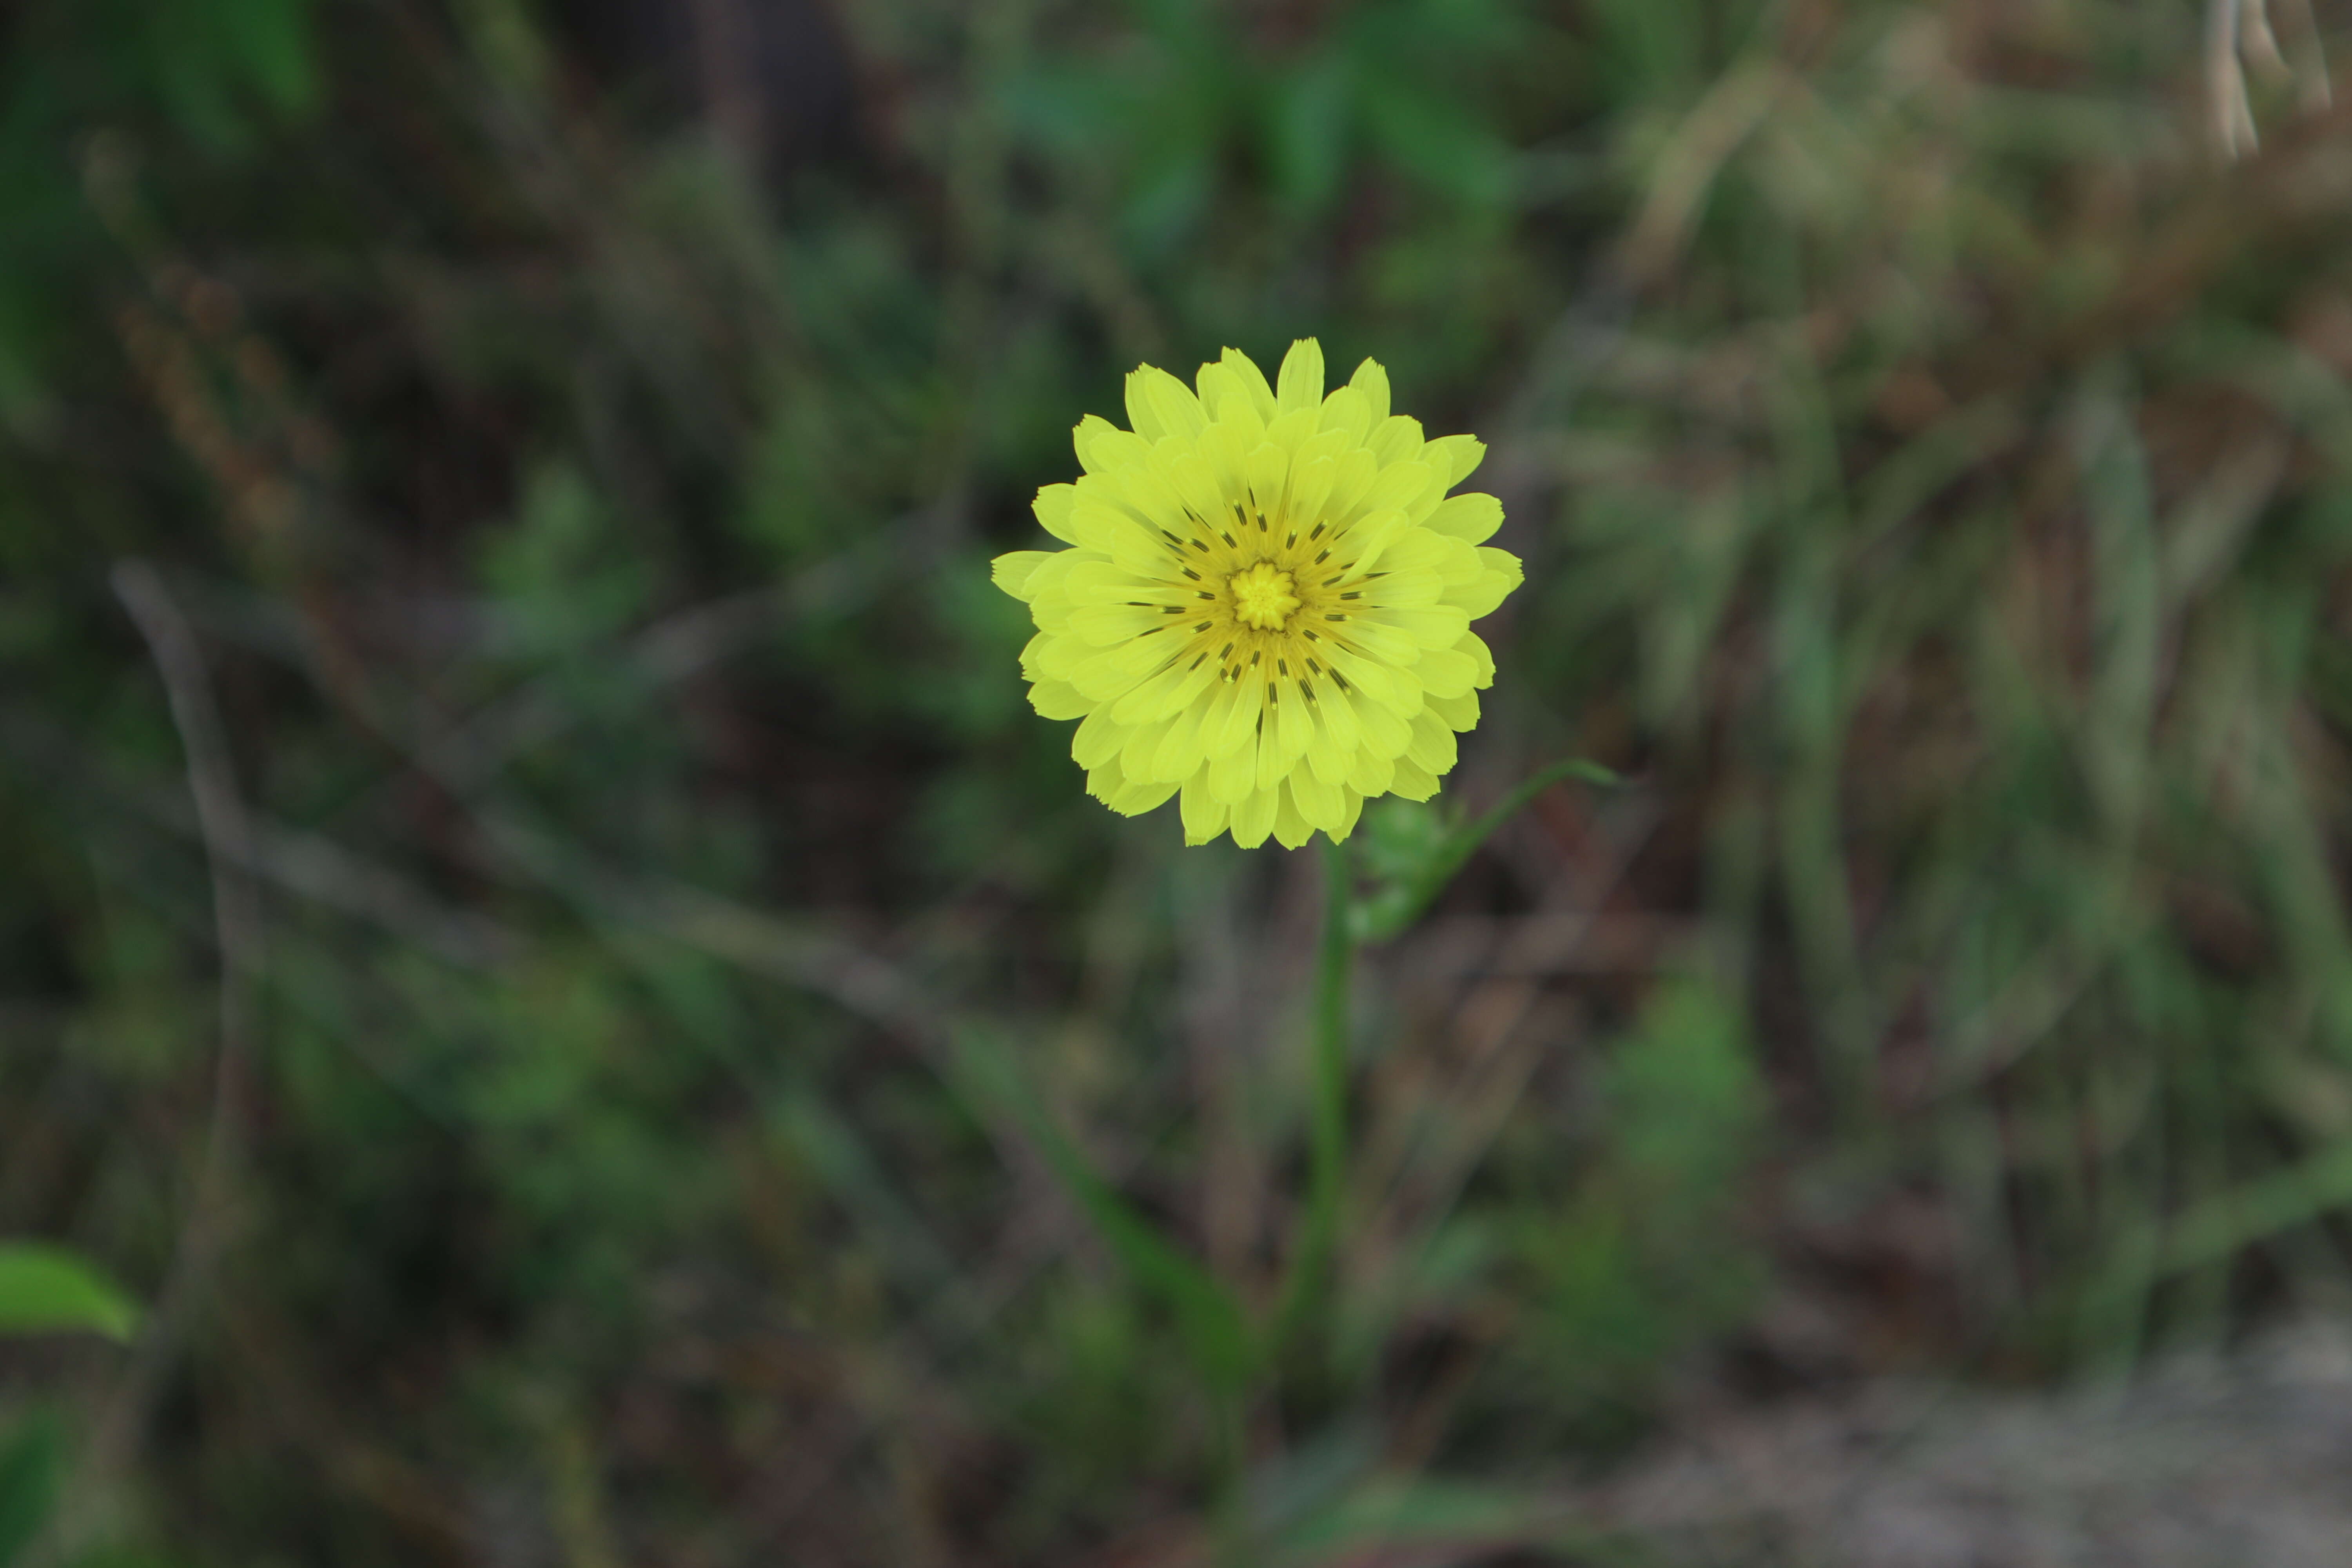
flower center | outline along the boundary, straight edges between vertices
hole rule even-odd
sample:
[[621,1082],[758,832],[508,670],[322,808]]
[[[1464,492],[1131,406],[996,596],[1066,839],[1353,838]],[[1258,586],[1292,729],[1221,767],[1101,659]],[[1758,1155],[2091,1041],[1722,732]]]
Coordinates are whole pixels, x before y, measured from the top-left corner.
[[1271,563],[1262,560],[1247,571],[1232,575],[1227,584],[1234,600],[1235,616],[1244,625],[1260,629],[1274,630],[1281,628],[1301,602],[1294,594],[1292,574],[1276,569]]

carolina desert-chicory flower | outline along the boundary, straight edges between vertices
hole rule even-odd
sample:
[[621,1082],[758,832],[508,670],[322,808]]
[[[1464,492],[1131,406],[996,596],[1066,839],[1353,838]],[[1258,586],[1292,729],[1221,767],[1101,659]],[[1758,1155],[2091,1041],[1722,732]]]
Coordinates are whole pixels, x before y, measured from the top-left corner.
[[1253,361],[1231,347],[1188,388],[1170,373],[1144,365],[1126,378],[1129,432],[1090,415],[1074,431],[1082,479],[1042,489],[1034,506],[1040,523],[1071,549],[1009,552],[993,562],[995,584],[1029,605],[1038,631],[1021,657],[1034,708],[1048,719],[1082,719],[1072,745],[1093,795],[1121,814],[1139,815],[1179,795],[1186,842],[1202,845],[1230,829],[1237,844],[1302,846],[1316,829],[1344,840],[1368,798],[1389,793],[1423,801],[1456,760],[1455,733],[1474,727],[1495,662],[1469,623],[1491,612],[1524,576],[1517,558],[1485,544],[1503,520],[1495,496],[1448,493],[1480,463],[1485,445],[1467,434],[1426,442],[1416,420],[1391,414],[1387,373],[1370,359],[1327,397],[1320,346],[1311,338],[1293,344],[1272,387]]

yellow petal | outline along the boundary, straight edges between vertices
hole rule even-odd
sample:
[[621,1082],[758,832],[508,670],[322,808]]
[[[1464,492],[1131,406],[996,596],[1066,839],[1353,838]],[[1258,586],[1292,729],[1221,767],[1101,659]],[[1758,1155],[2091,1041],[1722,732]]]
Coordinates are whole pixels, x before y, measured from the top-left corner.
[[[1104,477],[1108,486],[1117,489],[1118,503],[1154,534],[1187,535],[1195,531],[1181,496],[1148,453],[1144,461]],[[1182,443],[1183,449],[1190,450],[1190,443]],[[1090,478],[1087,484],[1098,482]]]
[[1360,797],[1375,797],[1388,792],[1394,775],[1394,761],[1367,747],[1356,753],[1347,785],[1350,793]]
[[1286,786],[1299,814],[1311,827],[1333,829],[1339,826],[1345,814],[1338,781],[1325,782],[1310,769],[1298,769],[1288,777]]
[[1255,748],[1255,780],[1257,789],[1271,790],[1289,770],[1289,763],[1282,756],[1278,738],[1278,704],[1270,704],[1265,721],[1258,733]]
[[1318,723],[1329,732],[1332,744],[1340,753],[1350,757],[1360,743],[1360,730],[1351,698],[1333,681],[1318,682],[1316,709]]
[[1254,666],[1234,683],[1235,700],[1226,717],[1222,733],[1210,742],[1208,752],[1213,757],[1245,749],[1259,729],[1265,687],[1265,672],[1262,668]]
[[[1152,722],[1138,726],[1131,730],[1118,757],[1118,769],[1132,783],[1151,783],[1150,763],[1159,745],[1174,723],[1170,718]],[[1415,740],[1418,745],[1421,736],[1416,729]],[[1445,731],[1450,741],[1451,731]]]
[[[1378,662],[1336,642],[1327,639],[1320,647],[1328,662],[1355,688],[1355,696],[1363,700],[1355,703],[1360,711],[1364,701],[1397,706],[1396,694],[1390,666]],[[1413,651],[1417,658],[1419,650],[1416,646]]]
[[1120,429],[1106,421],[1097,419],[1092,422],[1100,427],[1090,436],[1088,476],[1108,478],[1126,469],[1142,465],[1147,459],[1151,447],[1150,442],[1134,433]]
[[1449,586],[1441,601],[1460,607],[1470,619],[1475,620],[1494,612],[1517,584],[1515,580],[1502,573],[1491,570],[1482,570],[1480,575],[1472,583],[1459,586]]
[[1233,367],[1220,362],[1203,363],[1197,370],[1194,385],[1199,401],[1213,424],[1226,420],[1230,410],[1235,406],[1248,407],[1255,417],[1247,386]]
[[1066,633],[1043,634],[1030,645],[1028,663],[1037,676],[1045,679],[1075,681],[1076,671],[1098,654],[1077,637]]
[[1169,729],[1151,758],[1150,777],[1162,782],[1181,782],[1200,771],[1205,760],[1201,731],[1207,712],[1205,704],[1194,703],[1186,705],[1172,719]]
[[1470,692],[1478,674],[1476,664],[1470,657],[1455,648],[1427,649],[1413,668],[1430,698],[1460,698]]
[[1013,597],[1025,601],[1031,597],[1025,587],[1032,575],[1054,552],[1032,551],[1007,552],[992,561],[992,580],[995,586]]
[[1140,364],[1137,369],[1128,374],[1124,382],[1124,400],[1131,431],[1148,444],[1154,443],[1173,432],[1162,421],[1150,398],[1149,385],[1154,367]]
[[1343,450],[1359,446],[1375,421],[1369,402],[1360,389],[1349,384],[1332,392],[1323,402],[1318,425],[1322,431],[1340,434],[1346,438]]
[[1105,802],[1113,810],[1126,816],[1139,816],[1156,808],[1176,794],[1178,786],[1172,784],[1132,781],[1110,795]]
[[1371,422],[1376,425],[1390,415],[1391,383],[1383,366],[1368,357],[1357,368],[1349,384],[1364,395],[1370,407]]
[[1180,808],[1186,843],[1194,846],[1206,844],[1225,831],[1230,816],[1230,807],[1212,795],[1207,787],[1207,773],[1205,768],[1186,780],[1181,789]]
[[1253,406],[1262,422],[1270,422],[1277,416],[1278,405],[1275,394],[1259,367],[1245,354],[1234,348],[1225,347],[1220,362],[1240,377],[1249,392]]
[[1441,604],[1410,607],[1386,607],[1367,611],[1361,617],[1404,632],[1423,648],[1453,647],[1467,628],[1468,617],[1460,607]]
[[1378,461],[1369,450],[1359,447],[1341,454],[1332,488],[1323,505],[1323,518],[1335,521],[1350,517],[1362,510],[1362,502],[1380,472]]
[[1083,605],[1073,611],[1068,623],[1070,631],[1095,647],[1108,647],[1163,628],[1169,619],[1159,607],[1100,602]]
[[1328,834],[1334,842],[1344,842],[1349,836],[1360,818],[1364,797],[1350,787],[1342,790],[1343,815],[1339,826]]
[[1286,787],[1276,795],[1277,807],[1273,828],[1274,836],[1286,848],[1296,849],[1303,847],[1312,836],[1313,828],[1300,811],[1290,791]]
[[1029,693],[1031,705],[1043,717],[1054,720],[1067,720],[1086,717],[1095,707],[1066,681],[1044,681],[1033,685]]
[[1423,463],[1431,471],[1431,479],[1423,488],[1403,509],[1417,524],[1425,521],[1443,501],[1450,486],[1443,469],[1433,463]]
[[1286,511],[1289,532],[1295,534],[1304,531],[1323,516],[1326,503],[1339,471],[1339,464],[1330,457],[1318,457],[1297,467],[1293,472],[1289,500]]
[[1412,741],[1405,754],[1411,762],[1433,775],[1441,775],[1451,770],[1458,757],[1454,733],[1433,710],[1425,709],[1412,720]]
[[1040,524],[1049,533],[1070,543],[1079,542],[1068,521],[1069,514],[1078,499],[1077,488],[1069,484],[1055,484],[1041,488],[1033,502],[1033,511]]
[[1024,585],[1024,591],[1034,605],[1041,598],[1059,592],[1067,579],[1067,574],[1077,567],[1100,562],[1102,558],[1096,552],[1076,548],[1045,552],[1045,558],[1035,569]]
[[1475,684],[1478,689],[1485,689],[1492,684],[1496,669],[1495,661],[1490,648],[1475,633],[1465,632],[1462,639],[1454,645],[1457,650],[1468,655],[1478,667],[1479,673]]
[[1412,667],[1393,668],[1389,671],[1392,689],[1391,710],[1408,721],[1420,711],[1425,701],[1425,691],[1418,674],[1417,663]]
[[1412,732],[1410,720],[1382,705],[1366,704],[1357,710],[1363,732],[1364,751],[1386,760],[1392,760],[1405,754],[1412,742]]
[[1318,407],[1324,395],[1324,358],[1318,342],[1314,337],[1296,341],[1286,356],[1279,372],[1276,400],[1283,413],[1303,410],[1311,411]]
[[1231,830],[1235,843],[1244,848],[1254,848],[1263,844],[1273,828],[1279,804],[1277,791],[1269,789],[1253,789],[1232,807]]
[[1297,705],[1309,710],[1309,732],[1305,754],[1308,771],[1328,784],[1336,784],[1345,780],[1352,761],[1352,748],[1340,747],[1328,725],[1322,720],[1325,704],[1318,702],[1312,705],[1302,703]]
[[1486,452],[1486,445],[1474,436],[1465,434],[1447,437],[1426,442],[1422,458],[1447,475],[1448,489],[1464,481],[1480,466]]
[[1374,427],[1365,443],[1384,467],[1416,458],[1423,447],[1421,426],[1418,421],[1408,416],[1392,415]]
[[1212,760],[1208,767],[1208,787],[1213,798],[1230,806],[1237,805],[1255,788],[1255,759],[1254,748],[1242,748]]
[[1407,758],[1398,758],[1394,764],[1394,774],[1390,791],[1408,800],[1425,801],[1437,792],[1439,785],[1437,777]]
[[1391,609],[1438,605],[1444,589],[1444,580],[1436,571],[1425,568],[1400,569],[1395,561],[1396,550],[1392,547],[1378,559],[1381,570],[1375,575],[1377,580],[1365,583],[1363,603],[1369,609]]
[[1073,443],[1077,459],[1083,470],[1089,473],[1097,471],[1099,460],[1095,454],[1096,442],[1107,435],[1117,434],[1117,427],[1099,416],[1087,415],[1073,430]]
[[1452,559],[1454,550],[1468,548],[1417,525],[1401,534],[1388,548],[1382,565],[1386,572],[1425,569],[1436,571]]
[[1167,659],[1159,646],[1165,638],[1138,639],[1095,651],[1078,660],[1062,678],[1069,679],[1084,695],[1097,701],[1112,702],[1155,672]]
[[1109,719],[1107,709],[1097,708],[1080,725],[1073,737],[1072,758],[1078,765],[1091,773],[1110,762],[1123,748],[1130,729]]
[[1115,721],[1131,726],[1152,723],[1170,717],[1174,710],[1173,699],[1186,673],[1181,666],[1171,666],[1136,684],[1109,706],[1111,716]]
[[[1376,622],[1366,614],[1353,615],[1343,626],[1334,628],[1336,635],[1345,637],[1355,651],[1391,668],[1402,668],[1418,660],[1423,646],[1404,630]],[[1351,680],[1359,678],[1355,668],[1341,666]]]
[[1270,711],[1278,744],[1278,755],[1285,769],[1305,756],[1315,731],[1311,717],[1297,687],[1291,682],[1277,680],[1270,692]]
[[1320,410],[1311,407],[1286,410],[1268,424],[1265,439],[1286,453],[1294,453],[1318,434],[1317,422]]
[[1245,505],[1250,498],[1245,478],[1248,455],[1262,440],[1262,430],[1253,418],[1246,428],[1234,421],[1219,421],[1209,426],[1197,444],[1200,456],[1213,472],[1220,509]]
[[1451,729],[1457,732],[1466,732],[1475,728],[1480,716],[1480,704],[1475,690],[1467,690],[1457,696],[1442,698],[1432,694],[1426,705]]
[[1074,542],[1086,549],[1124,563],[1123,552],[1152,543],[1142,524],[1121,509],[1082,495],[1067,517]]
[[1171,439],[1154,450],[1152,471],[1166,483],[1191,514],[1214,531],[1234,527],[1233,509],[1214,472],[1192,442]]
[[1437,567],[1449,591],[1475,582],[1484,575],[1486,568],[1476,549],[1460,540],[1429,532],[1426,537],[1440,541],[1441,551]]
[[1248,454],[1244,463],[1244,477],[1255,508],[1262,514],[1276,514],[1281,511],[1290,470],[1290,458],[1287,451],[1267,441],[1259,444]]
[[1430,483],[1433,471],[1424,464],[1409,462],[1391,465],[1381,469],[1349,517],[1343,518],[1341,521],[1353,521],[1357,515],[1370,516],[1391,510],[1402,511]]
[[[1203,701],[1205,706],[1202,733],[1204,756],[1213,759],[1234,748],[1225,744],[1226,730],[1232,708],[1239,698],[1240,683],[1219,680]],[[1202,667],[1214,673],[1216,667],[1212,663]]]
[[1360,585],[1360,580],[1379,564],[1388,547],[1413,527],[1410,520],[1401,510],[1370,513],[1350,529],[1343,541],[1341,555],[1343,580],[1353,585]]
[[1207,413],[1191,389],[1174,375],[1155,367],[1144,367],[1145,393],[1167,436],[1189,440],[1197,437],[1208,422]]
[[1482,544],[1500,528],[1504,514],[1499,499],[1482,492],[1471,492],[1451,497],[1439,504],[1426,520],[1426,526],[1436,532],[1456,538],[1473,545]]

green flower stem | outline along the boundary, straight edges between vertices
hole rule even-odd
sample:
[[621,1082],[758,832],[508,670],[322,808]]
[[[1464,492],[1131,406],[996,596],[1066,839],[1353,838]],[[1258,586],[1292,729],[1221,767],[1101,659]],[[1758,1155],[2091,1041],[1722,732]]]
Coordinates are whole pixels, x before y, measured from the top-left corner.
[[1349,1037],[1349,992],[1354,948],[1349,929],[1352,886],[1352,858],[1346,845],[1325,839],[1326,910],[1317,975],[1308,1232],[1318,1263],[1327,1268],[1338,1236],[1344,1175]]
[[1355,946],[1350,929],[1354,864],[1348,847],[1325,839],[1326,908],[1317,967],[1309,1115],[1310,1155],[1307,1203],[1302,1237],[1278,1319],[1285,1332],[1297,1330],[1318,1296],[1328,1289],[1340,1226],[1346,1158],[1346,1125],[1349,1046],[1349,988]]

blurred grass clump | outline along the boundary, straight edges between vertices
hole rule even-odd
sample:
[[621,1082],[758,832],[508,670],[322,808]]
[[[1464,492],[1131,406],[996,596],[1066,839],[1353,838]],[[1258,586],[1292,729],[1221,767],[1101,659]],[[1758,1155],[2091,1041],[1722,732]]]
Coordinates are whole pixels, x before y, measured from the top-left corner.
[[[0,1348],[0,1563],[1178,1563],[1236,1527],[1282,1562],[1354,1562],[1382,1542],[1451,1561],[1613,1560],[1556,1507],[1560,1487],[1680,1411],[1904,1371],[2038,1380],[2344,1301],[2352,1162],[2352,966],[2343,900],[2352,533],[2352,122],[2326,105],[2325,37],[2278,9],[2282,65],[2215,58],[2194,5],[1697,5],[1695,0],[1007,0],[634,5],[623,0],[26,0],[5,11],[0,320],[0,1235],[54,1237],[102,1261],[152,1305],[133,1352],[44,1339]],[[1271,353],[1308,331],[1482,436],[1529,584],[1491,637],[1507,671],[1450,795],[1482,808],[1549,758],[1584,753],[1638,776],[1625,792],[1540,799],[1365,976],[1340,1310],[1326,1341],[1237,1386],[1179,1339],[1186,1300],[1086,1219],[1056,1163],[1080,1159],[1200,1258],[1199,1312],[1262,1321],[1299,1215],[1312,877],[1282,856],[1180,850],[1171,823],[1109,818],[1020,699],[1021,616],[985,576],[1129,364]]]

